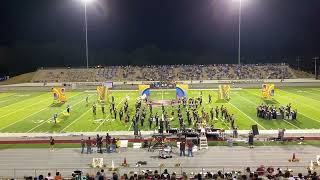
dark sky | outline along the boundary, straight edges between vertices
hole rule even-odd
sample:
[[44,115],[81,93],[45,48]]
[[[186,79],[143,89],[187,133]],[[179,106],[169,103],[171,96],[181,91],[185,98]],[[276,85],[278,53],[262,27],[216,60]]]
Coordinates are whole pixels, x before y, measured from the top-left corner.
[[[238,0],[95,0],[92,4],[88,5],[88,32],[90,65],[103,64],[119,64],[115,59],[121,59],[120,64],[160,64],[185,63],[237,63],[238,25]],[[9,68],[15,71],[24,71],[41,66],[85,66],[84,41],[84,4],[79,0],[0,0],[0,71],[7,73]],[[245,63],[282,61],[283,59],[294,64],[297,56],[301,57],[306,65],[312,65],[312,56],[320,56],[320,0],[242,0],[242,24],[241,35],[242,58]],[[150,57],[139,62],[140,56],[146,51],[152,51]],[[176,57],[178,53],[181,59],[165,58],[171,56]],[[155,58],[160,53],[162,58]],[[182,57],[189,57],[184,61]],[[134,56],[139,58],[127,58]],[[154,50],[144,50],[150,48]],[[196,57],[193,61],[191,57]]]

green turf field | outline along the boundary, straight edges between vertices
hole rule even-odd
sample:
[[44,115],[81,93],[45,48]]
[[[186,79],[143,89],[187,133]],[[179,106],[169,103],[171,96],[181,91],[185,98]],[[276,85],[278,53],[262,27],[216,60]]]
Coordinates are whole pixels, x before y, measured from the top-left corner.
[[[105,104],[107,114],[103,115],[99,106],[97,106],[97,114],[95,117],[92,112],[92,103],[97,100],[97,95],[95,91],[74,91],[66,93],[68,99],[67,103],[61,105],[53,104],[53,100],[52,93],[44,92],[12,92],[0,93],[0,132],[22,133],[43,132],[82,132],[105,131],[125,131],[132,130],[131,123],[125,123],[119,120],[119,115],[115,121],[113,116],[109,114],[109,104]],[[231,100],[228,102],[217,102],[217,92],[212,90],[202,90],[204,104],[197,110],[201,111],[203,106],[208,113],[210,108],[223,105],[227,107],[229,112],[235,114],[236,118],[236,125],[241,129],[250,129],[251,125],[257,124],[260,130],[284,128],[289,129],[320,129],[320,88],[284,88],[280,89],[276,89],[274,99],[266,102],[261,98],[261,89],[253,89],[231,90]],[[261,119],[256,117],[256,107],[262,103],[272,103],[278,105],[284,105],[291,103],[294,109],[298,109],[298,116],[296,121],[274,120],[269,120]],[[123,106],[126,96],[130,96],[129,105],[129,111],[132,118],[135,107],[135,101],[138,97],[138,91],[110,91],[110,96],[115,96],[115,104],[118,110]],[[170,100],[175,98],[175,90],[151,90],[151,100]],[[230,129],[230,124],[220,119],[214,122],[214,126],[226,129]],[[200,94],[200,90],[189,90],[188,97],[198,97]],[[175,111],[175,116],[171,121],[171,127],[178,127],[177,111]],[[147,117],[143,127],[139,127],[143,130],[149,130],[148,125],[149,110],[147,107]],[[59,113],[59,123],[55,125],[53,122],[53,113]],[[68,103],[71,107],[71,112],[69,116],[63,115]],[[208,105],[208,96],[209,92],[213,97],[213,103]],[[153,107],[153,113],[157,112],[161,114],[161,107]],[[166,106],[166,110],[171,114],[172,106]],[[89,104],[86,103],[85,98],[89,95]],[[184,108],[182,116],[186,117]],[[156,129],[154,122],[152,130]]]

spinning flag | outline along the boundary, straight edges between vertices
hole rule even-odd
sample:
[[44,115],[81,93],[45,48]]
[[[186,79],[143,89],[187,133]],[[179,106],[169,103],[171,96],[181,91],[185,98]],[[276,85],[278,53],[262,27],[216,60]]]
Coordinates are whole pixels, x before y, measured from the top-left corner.
[[101,102],[105,102],[108,100],[108,96],[109,90],[108,92],[108,87],[107,87],[103,85],[101,86],[97,86],[98,100]]
[[263,84],[262,87],[262,97],[265,98],[269,98],[273,96],[274,96],[274,86],[275,88],[274,84]]
[[186,97],[187,97],[188,85],[189,84],[176,84],[176,94],[177,98]]
[[61,102],[65,102],[66,100],[65,92],[65,88],[52,88],[51,91],[52,91],[54,100]]
[[150,94],[150,85],[140,85],[138,86],[139,92],[139,97],[143,98],[144,99],[149,98]]
[[230,98],[230,85],[219,85],[218,97],[219,101],[220,99],[229,100]]

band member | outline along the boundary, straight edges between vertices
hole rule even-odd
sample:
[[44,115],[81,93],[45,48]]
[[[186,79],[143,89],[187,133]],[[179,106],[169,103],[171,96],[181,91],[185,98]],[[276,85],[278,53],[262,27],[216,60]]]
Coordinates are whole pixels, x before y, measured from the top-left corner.
[[70,105],[68,103],[67,108],[66,110],[68,114],[70,114]]
[[224,113],[225,113],[223,105],[222,104],[220,109],[222,118],[224,117]]
[[155,119],[156,123],[156,127],[158,127],[159,123],[159,116],[157,112],[156,111]]
[[152,114],[150,114],[149,121],[149,129],[153,128],[152,127],[152,125],[153,119]]
[[117,110],[118,109],[114,108],[114,115],[115,121],[117,118]]
[[211,121],[213,121],[214,117],[214,110],[215,109],[211,108],[210,113]]
[[164,122],[161,118],[160,122],[160,126],[159,133],[163,134],[161,133],[163,133],[163,130],[164,126],[163,128],[164,123],[163,125]]
[[231,119],[231,126],[234,130],[235,128],[235,116],[236,115],[232,114]]
[[57,124],[57,122],[58,114],[56,112],[53,117],[54,123]]
[[216,112],[216,119],[220,118],[219,117],[219,109],[217,105],[215,110]]
[[101,110],[104,115],[105,113],[105,105],[102,101],[101,106]]
[[152,103],[150,102],[149,106],[150,114],[152,114]]
[[90,97],[86,96],[86,104],[90,103],[89,102],[89,98]]
[[170,127],[168,119],[166,117],[164,123],[165,121],[165,125],[166,133],[168,133],[170,128],[169,129],[169,125]]
[[115,108],[115,104],[114,100],[111,104],[112,110],[116,109]]
[[124,106],[124,112],[127,113],[128,107],[128,101],[126,99]]
[[112,105],[110,105],[109,110],[109,111],[112,116],[113,109]]
[[188,125],[190,126],[192,123],[192,118],[190,116],[186,119],[188,119]]
[[128,113],[127,113],[125,117],[125,123],[129,122],[130,117]]
[[92,106],[93,114],[96,115],[96,105],[95,102]]
[[121,122],[123,116],[123,112],[122,107],[119,112],[119,117]]
[[212,98],[211,94],[208,95],[209,102],[211,105],[212,99]]
[[141,116],[140,119],[141,127],[145,126],[144,125],[144,120],[145,120],[144,116]]

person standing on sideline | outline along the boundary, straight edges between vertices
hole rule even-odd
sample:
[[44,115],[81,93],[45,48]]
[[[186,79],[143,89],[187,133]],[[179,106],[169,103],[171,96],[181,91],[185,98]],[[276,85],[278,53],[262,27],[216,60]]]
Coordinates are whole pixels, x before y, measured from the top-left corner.
[[185,155],[185,148],[186,144],[184,139],[182,139],[182,142],[180,144],[180,158],[182,155],[182,153],[184,157]]
[[51,136],[49,141],[50,147],[50,151],[54,151],[54,149],[55,141],[53,137]]
[[84,139],[83,138],[82,136],[80,143],[81,141],[81,154],[85,153],[84,152],[85,144],[86,144]]
[[92,151],[91,150],[92,142],[90,137],[89,136],[86,142],[87,148],[87,154],[90,153],[91,155]]
[[106,147],[107,153],[108,153],[112,152],[110,151],[111,145],[111,138],[109,134],[107,132],[106,137]]
[[189,157],[193,157],[193,151],[192,153],[193,148],[193,144],[192,140],[189,140],[187,144],[188,146],[188,155]]

